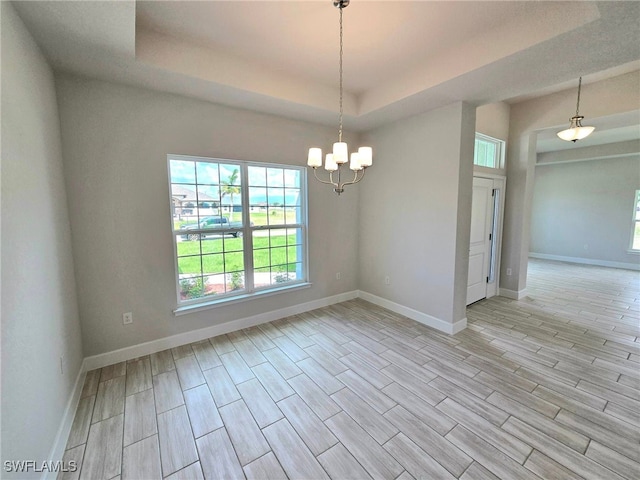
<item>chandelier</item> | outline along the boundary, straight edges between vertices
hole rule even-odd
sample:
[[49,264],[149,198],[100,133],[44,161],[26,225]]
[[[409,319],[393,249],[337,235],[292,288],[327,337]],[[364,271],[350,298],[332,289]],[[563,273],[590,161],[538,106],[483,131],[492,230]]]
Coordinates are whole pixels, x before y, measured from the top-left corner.
[[[357,152],[353,152],[349,155],[347,143],[342,141],[343,127],[343,9],[349,5],[350,0],[333,0],[333,5],[339,9],[340,15],[339,19],[340,31],[339,70],[339,119],[338,142],[334,143],[332,153],[326,154],[324,167],[329,173],[328,180],[323,180],[317,176],[317,169],[322,166],[322,149],[315,147],[309,148],[308,161],[308,166],[313,168],[314,177],[322,183],[332,185],[335,193],[339,195],[343,192],[345,186],[358,183],[364,176],[366,168],[372,166],[372,148],[365,146],[359,148]],[[342,177],[342,166],[349,161],[349,170],[354,172],[353,178],[345,182]]]
[[562,140],[575,142],[588,136],[594,131],[595,127],[591,126],[582,126],[581,122],[584,117],[579,115],[579,109],[581,85],[581,76],[579,80],[576,113],[570,120],[570,124],[569,128],[557,133],[557,136]]

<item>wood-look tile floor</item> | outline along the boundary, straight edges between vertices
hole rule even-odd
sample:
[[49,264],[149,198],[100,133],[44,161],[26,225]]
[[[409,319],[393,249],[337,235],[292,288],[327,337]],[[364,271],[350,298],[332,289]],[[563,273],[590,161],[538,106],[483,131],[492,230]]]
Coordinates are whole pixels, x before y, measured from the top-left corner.
[[469,328],[451,337],[363,301],[354,300],[89,372],[68,442],[65,460],[76,460],[82,468],[71,477],[94,479],[195,479],[199,478],[300,479],[410,478],[435,479],[640,479],[640,352],[639,331],[640,289],[638,272],[537,261],[530,262],[529,296],[519,302],[496,296],[468,308]]

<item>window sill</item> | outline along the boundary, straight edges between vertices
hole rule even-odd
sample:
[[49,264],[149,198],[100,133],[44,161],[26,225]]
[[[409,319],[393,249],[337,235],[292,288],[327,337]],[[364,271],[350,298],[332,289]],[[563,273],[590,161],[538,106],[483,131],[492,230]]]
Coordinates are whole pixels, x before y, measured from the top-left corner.
[[175,316],[180,316],[220,307],[248,301],[269,296],[308,288],[312,286],[310,282],[305,282],[273,289],[266,290],[230,297],[194,304],[180,306],[173,311]]
[[630,249],[629,250],[628,248],[627,253],[630,254],[640,255],[640,250]]

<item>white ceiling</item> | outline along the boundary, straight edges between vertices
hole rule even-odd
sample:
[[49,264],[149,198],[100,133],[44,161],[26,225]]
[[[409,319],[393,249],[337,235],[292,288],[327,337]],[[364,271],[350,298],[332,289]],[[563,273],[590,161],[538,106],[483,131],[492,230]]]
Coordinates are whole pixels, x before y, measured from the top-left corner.
[[[229,53],[313,82],[335,85],[338,64],[339,10],[326,1],[308,2],[136,2],[136,24],[138,28],[156,31],[215,49],[223,48]],[[527,18],[536,18],[543,10],[538,3],[498,2],[441,2],[437,4],[424,2],[367,2],[355,0],[344,12],[344,45],[346,66],[345,88],[355,94],[361,94],[381,84],[393,82],[399,72],[415,70],[428,59],[435,57],[444,49],[454,49],[508,23],[527,22]]]
[[[498,101],[516,101],[570,88],[581,75],[584,84],[637,69],[640,63],[640,2],[612,2],[374,1],[354,0],[344,11],[344,40],[345,127],[360,131],[459,100],[480,104]],[[218,103],[333,125],[338,107],[338,12],[330,0],[304,1],[198,1],[14,2],[15,8],[55,69],[186,95]]]

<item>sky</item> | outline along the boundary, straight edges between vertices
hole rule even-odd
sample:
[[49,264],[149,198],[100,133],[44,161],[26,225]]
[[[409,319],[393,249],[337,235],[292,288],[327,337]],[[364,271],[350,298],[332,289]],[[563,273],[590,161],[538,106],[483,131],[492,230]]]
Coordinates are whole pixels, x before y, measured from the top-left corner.
[[[300,171],[293,169],[257,166],[248,165],[247,172],[249,187],[250,204],[260,204],[264,203],[275,204],[299,205],[300,188]],[[195,191],[197,186],[197,191],[215,199],[219,198],[220,185],[226,184],[230,179],[234,171],[238,171],[237,180],[233,184],[240,186],[242,181],[240,172],[243,165],[230,164],[219,162],[211,162],[170,159],[170,165],[171,183],[180,183],[184,187]],[[234,195],[233,204],[241,205],[241,195]],[[222,199],[222,204],[230,204],[231,200],[229,194]]]

